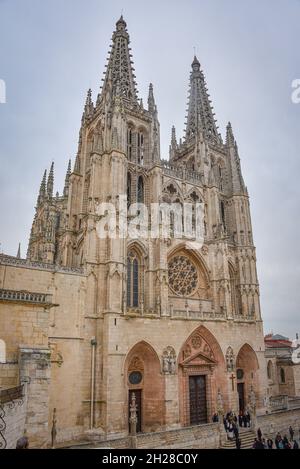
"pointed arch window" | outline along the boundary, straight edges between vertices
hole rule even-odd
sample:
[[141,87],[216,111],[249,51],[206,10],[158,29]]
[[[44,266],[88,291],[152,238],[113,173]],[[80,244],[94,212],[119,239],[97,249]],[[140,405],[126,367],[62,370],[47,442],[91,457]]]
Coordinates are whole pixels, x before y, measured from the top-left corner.
[[6,363],[6,346],[5,342],[1,339],[0,340],[0,363]]
[[218,167],[219,177],[219,187],[220,191],[223,191],[223,176],[222,172],[223,173],[221,165],[219,163]]
[[285,384],[284,383],[286,382],[285,375],[285,371],[282,367],[280,370],[280,377],[281,383]]
[[137,160],[138,164],[143,165],[144,159],[144,136],[143,132],[138,132],[137,137]]
[[127,307],[139,307],[139,285],[140,265],[139,260],[135,253],[132,251],[128,254],[127,261]]
[[267,371],[268,379],[271,380],[273,379],[273,366],[271,360],[269,360],[267,367]]
[[132,161],[133,142],[133,132],[131,128],[128,128],[127,133],[127,156],[128,160]]
[[127,175],[127,205],[128,209],[131,203],[131,175],[129,172]]
[[139,203],[143,203],[144,201],[144,181],[142,176],[141,175],[138,179],[137,196],[137,202]]
[[221,217],[221,221],[223,225],[225,232],[226,230],[226,223],[225,210],[225,206],[224,201],[220,201],[220,207]]

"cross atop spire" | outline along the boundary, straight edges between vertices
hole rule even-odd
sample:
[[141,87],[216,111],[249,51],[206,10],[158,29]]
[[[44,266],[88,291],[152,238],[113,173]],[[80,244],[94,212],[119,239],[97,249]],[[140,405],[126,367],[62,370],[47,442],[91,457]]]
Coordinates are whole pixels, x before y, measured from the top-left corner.
[[201,69],[200,63],[195,54],[192,64],[192,70],[190,76],[190,90],[188,106],[188,111],[185,135],[186,141],[192,140],[197,135],[199,131],[203,132],[204,136],[209,140],[220,142],[220,136],[218,132],[211,103],[207,89],[204,75]]
[[102,90],[102,97],[104,97],[108,91],[112,98],[121,97],[126,101],[134,104],[138,104],[135,78],[133,64],[131,57],[129,45],[130,41],[126,23],[122,15],[116,24],[116,29],[112,37],[112,44],[108,59],[108,63]]

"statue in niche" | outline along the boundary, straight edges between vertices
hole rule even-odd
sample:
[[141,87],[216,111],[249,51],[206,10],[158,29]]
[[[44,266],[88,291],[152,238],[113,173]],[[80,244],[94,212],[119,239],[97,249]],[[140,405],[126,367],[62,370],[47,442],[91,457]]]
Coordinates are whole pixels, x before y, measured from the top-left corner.
[[169,374],[173,375],[176,374],[176,355],[175,351],[172,347],[168,346],[163,353],[162,359],[162,363],[163,373],[165,374]]
[[233,372],[235,367],[234,364],[234,356],[233,349],[230,347],[228,347],[226,354],[226,359],[227,371],[232,372]]

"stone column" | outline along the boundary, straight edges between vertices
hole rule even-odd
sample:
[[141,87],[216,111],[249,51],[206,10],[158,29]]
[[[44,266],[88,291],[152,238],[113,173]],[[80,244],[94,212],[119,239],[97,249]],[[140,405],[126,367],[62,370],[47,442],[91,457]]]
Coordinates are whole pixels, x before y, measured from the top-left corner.
[[178,389],[178,374],[165,374],[165,409],[166,415],[165,413],[166,429],[175,428],[179,428],[180,425],[179,420],[179,412]]
[[29,348],[21,347],[19,353],[20,383],[27,383],[26,389],[27,395],[27,412],[25,425],[27,430],[30,447],[45,447],[49,439],[48,423],[49,409],[50,365],[50,349],[46,348]]

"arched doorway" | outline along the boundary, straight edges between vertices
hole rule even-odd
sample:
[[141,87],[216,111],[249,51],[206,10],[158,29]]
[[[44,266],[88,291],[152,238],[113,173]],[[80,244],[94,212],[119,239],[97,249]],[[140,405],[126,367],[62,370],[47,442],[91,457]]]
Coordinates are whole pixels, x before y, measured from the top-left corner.
[[217,341],[211,333],[204,326],[200,326],[191,334],[182,347],[179,356],[178,368],[180,401],[180,419],[183,426],[203,424],[210,422],[213,414],[217,411],[217,399],[218,391],[220,391],[225,405],[228,403],[228,397],[225,376],[225,362],[223,354]]
[[237,376],[237,387],[239,402],[239,411],[243,412],[247,407],[251,390],[255,393],[258,388],[258,375],[257,371],[259,367],[257,357],[252,347],[248,344],[244,344],[241,348],[237,356],[236,362]]
[[161,368],[160,361],[154,349],[147,343],[143,341],[135,345],[128,354],[125,363],[125,388],[127,391],[125,409],[125,417],[129,427],[129,407],[133,391],[136,399],[138,419],[137,428],[137,432],[152,432],[163,428],[165,421],[165,398],[164,381],[161,372]]

